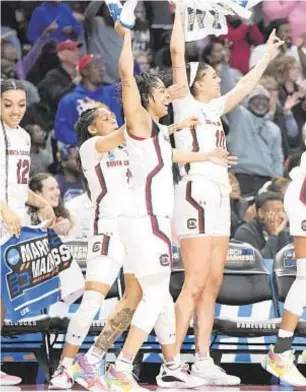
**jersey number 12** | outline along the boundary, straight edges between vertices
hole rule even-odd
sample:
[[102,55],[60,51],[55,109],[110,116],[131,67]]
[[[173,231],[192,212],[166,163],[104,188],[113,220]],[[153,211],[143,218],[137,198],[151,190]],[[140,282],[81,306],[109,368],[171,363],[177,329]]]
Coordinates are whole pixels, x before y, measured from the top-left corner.
[[30,164],[29,160],[26,159],[22,160],[20,159],[17,164],[17,180],[18,184],[27,184],[28,182],[28,176],[30,168]]

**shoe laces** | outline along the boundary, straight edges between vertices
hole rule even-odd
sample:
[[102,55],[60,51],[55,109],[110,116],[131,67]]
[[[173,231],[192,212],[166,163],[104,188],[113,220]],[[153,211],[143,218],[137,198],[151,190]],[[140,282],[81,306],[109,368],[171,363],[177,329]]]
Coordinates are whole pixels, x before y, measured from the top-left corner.
[[65,375],[69,376],[66,368],[63,364],[60,364],[54,373],[52,378],[55,377],[65,374]]
[[182,363],[180,367],[180,370],[184,373],[188,375],[191,373],[189,367],[190,366],[186,363]]

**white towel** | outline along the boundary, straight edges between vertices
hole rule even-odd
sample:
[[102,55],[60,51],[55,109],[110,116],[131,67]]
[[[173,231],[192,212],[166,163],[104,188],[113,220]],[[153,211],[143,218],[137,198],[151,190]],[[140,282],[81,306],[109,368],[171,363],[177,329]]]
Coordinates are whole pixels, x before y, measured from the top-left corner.
[[217,36],[228,33],[226,18],[226,15],[232,15],[236,14],[245,19],[249,19],[252,14],[250,10],[253,6],[260,2],[262,0],[204,0],[184,0],[185,9],[184,22],[185,38],[186,42],[195,41],[202,39],[211,34]]

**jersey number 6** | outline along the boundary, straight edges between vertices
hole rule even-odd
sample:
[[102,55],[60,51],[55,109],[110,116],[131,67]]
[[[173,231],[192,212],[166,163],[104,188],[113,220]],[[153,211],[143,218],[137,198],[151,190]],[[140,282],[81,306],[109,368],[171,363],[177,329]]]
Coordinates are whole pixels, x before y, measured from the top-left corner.
[[28,182],[28,176],[30,168],[30,164],[29,160],[26,159],[22,160],[21,159],[18,161],[17,168],[17,180],[18,184],[27,184]]

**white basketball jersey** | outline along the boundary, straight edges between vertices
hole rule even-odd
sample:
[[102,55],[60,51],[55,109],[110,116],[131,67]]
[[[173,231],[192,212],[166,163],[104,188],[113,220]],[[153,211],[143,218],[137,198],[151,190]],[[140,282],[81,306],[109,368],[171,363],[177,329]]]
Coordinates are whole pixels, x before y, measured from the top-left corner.
[[30,147],[31,143],[29,134],[25,130],[20,127],[13,129],[4,124],[5,129],[3,129],[3,125],[1,123],[0,140],[0,156],[1,196],[1,201],[7,202],[12,211],[18,215],[21,219],[22,225],[24,225],[26,221],[26,217],[27,213],[25,204],[28,198],[28,187],[30,167],[31,162],[30,157]]
[[88,183],[91,194],[91,199],[94,205],[95,213],[94,234],[98,234],[98,221],[103,218],[114,218],[124,213],[125,204],[131,175],[129,164],[129,158],[127,149],[125,145],[120,146],[113,150],[107,153],[101,154],[96,151],[95,144],[98,137],[93,137],[84,142],[80,149],[80,154],[83,170]]
[[[193,151],[212,152],[216,147],[226,149],[226,138],[220,118],[224,111],[225,102],[223,97],[215,99],[208,103],[204,103],[196,100],[190,93],[184,99],[178,100],[173,103],[174,115],[174,119],[175,123],[179,123],[187,117],[192,116],[198,116],[200,123],[196,128],[179,131],[174,134],[176,149],[189,152]],[[185,165],[180,165],[180,172],[183,177],[193,178],[196,176],[204,176],[229,190],[228,172],[226,167],[209,162],[198,162]]]
[[171,216],[173,211],[174,197],[174,190],[172,170],[172,149],[169,138],[168,127],[153,122],[152,137],[146,139],[138,138],[126,132],[126,142],[129,153],[131,172],[132,170],[132,204],[129,215],[136,216],[154,215],[159,216]]

